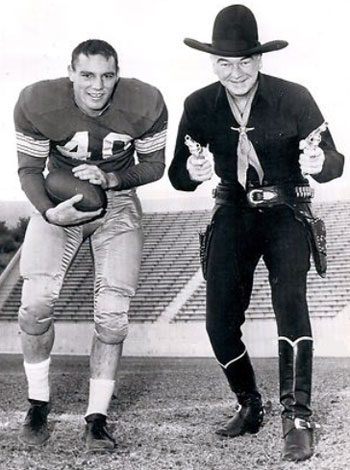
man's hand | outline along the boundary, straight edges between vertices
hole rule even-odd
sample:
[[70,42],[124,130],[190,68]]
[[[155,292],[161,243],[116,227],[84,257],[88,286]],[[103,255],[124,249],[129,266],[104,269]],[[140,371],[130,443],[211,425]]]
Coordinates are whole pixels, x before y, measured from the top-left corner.
[[71,198],[59,204],[55,207],[47,210],[45,215],[48,221],[54,225],[65,226],[77,225],[88,221],[100,215],[103,210],[102,208],[96,211],[86,212],[80,211],[75,208],[74,204],[80,201],[83,197],[80,193]]
[[[321,172],[322,170],[325,159],[325,155],[323,151],[320,147],[316,146],[315,147],[305,146],[303,152],[299,157],[299,163],[301,171],[305,175],[315,175]],[[300,148],[303,148],[303,140],[300,143]]]
[[100,185],[104,190],[109,188],[109,174],[100,169],[97,165],[82,164],[72,169],[74,176],[82,180],[86,180],[95,185]]
[[199,158],[192,155],[187,159],[186,167],[189,173],[190,179],[196,182],[201,182],[205,181],[210,180],[213,175],[213,170],[212,165],[208,159],[204,158]]

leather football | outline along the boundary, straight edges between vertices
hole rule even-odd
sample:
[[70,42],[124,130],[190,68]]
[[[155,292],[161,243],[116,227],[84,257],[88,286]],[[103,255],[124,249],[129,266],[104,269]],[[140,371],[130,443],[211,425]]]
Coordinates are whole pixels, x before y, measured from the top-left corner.
[[106,208],[107,204],[107,199],[105,191],[98,185],[91,184],[87,181],[76,178],[70,169],[55,169],[48,174],[45,180],[45,185],[46,191],[50,199],[56,204],[58,204],[78,194],[84,195],[82,200],[74,204],[75,209],[86,212],[97,210],[101,208]]

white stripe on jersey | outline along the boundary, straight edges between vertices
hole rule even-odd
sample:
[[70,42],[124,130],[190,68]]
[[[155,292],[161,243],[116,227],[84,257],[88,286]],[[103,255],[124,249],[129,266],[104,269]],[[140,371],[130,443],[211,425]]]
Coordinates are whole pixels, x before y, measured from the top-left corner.
[[154,136],[147,137],[143,139],[135,139],[135,148],[137,152],[144,154],[151,153],[164,148],[166,143],[166,136],[167,132],[166,129],[162,131],[153,135]]
[[33,157],[44,158],[48,157],[49,153],[50,141],[48,140],[37,140],[20,132],[16,132],[16,138],[17,148],[18,152],[24,153]]

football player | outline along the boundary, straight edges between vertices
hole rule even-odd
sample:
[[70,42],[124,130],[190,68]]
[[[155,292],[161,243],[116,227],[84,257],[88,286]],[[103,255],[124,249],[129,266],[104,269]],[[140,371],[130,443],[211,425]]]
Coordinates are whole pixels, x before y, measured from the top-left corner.
[[[118,55],[113,47],[105,41],[93,39],[82,42],[73,51],[67,77],[43,81],[28,86],[20,94],[14,113],[17,140],[19,176],[23,191],[37,210],[30,220],[23,245],[20,268],[23,284],[19,318],[25,372],[28,384],[29,409],[19,436],[21,443],[32,446],[42,445],[49,437],[47,417],[50,409],[49,373],[50,355],[54,341],[53,309],[60,292],[65,275],[83,241],[89,237],[95,268],[94,291],[94,329],[90,362],[89,400],[85,416],[86,424],[86,444],[88,450],[112,450],[116,445],[106,426],[107,411],[113,393],[124,340],[128,331],[128,308],[137,285],[143,241],[141,222],[142,213],[135,187],[156,181],[163,176],[167,121],[167,110],[161,93],[154,87],[138,80],[119,77]],[[66,168],[73,172],[75,177],[100,186],[106,191],[108,202],[106,211],[83,212],[76,209],[75,204],[83,197],[78,194],[57,205],[52,202],[45,191],[44,169],[50,170],[57,168]]]

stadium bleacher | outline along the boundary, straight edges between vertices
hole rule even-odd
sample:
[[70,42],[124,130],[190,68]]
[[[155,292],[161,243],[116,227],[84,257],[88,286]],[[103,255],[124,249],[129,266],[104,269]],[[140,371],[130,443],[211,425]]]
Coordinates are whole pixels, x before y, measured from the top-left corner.
[[[200,268],[198,250],[198,233],[210,221],[210,211],[198,211],[146,213],[144,217],[144,226],[145,242],[138,291],[131,303],[130,314],[130,322],[156,322],[168,307],[196,274]],[[309,278],[308,293],[310,312],[312,316],[328,316],[335,315],[350,303],[350,200],[349,201],[327,202],[315,205],[315,213],[325,219],[327,228],[329,269],[326,279],[321,279],[312,267]],[[88,242],[85,242],[66,277],[55,311],[56,318],[77,320],[90,318],[93,310],[93,266]],[[256,273],[251,304],[247,314],[250,318],[273,316],[267,273],[264,264],[260,262]],[[203,321],[205,316],[205,284],[203,280],[186,299],[176,313],[170,318],[171,322]],[[14,318],[18,311],[22,281],[19,279],[3,304],[0,313],[0,318]]]

